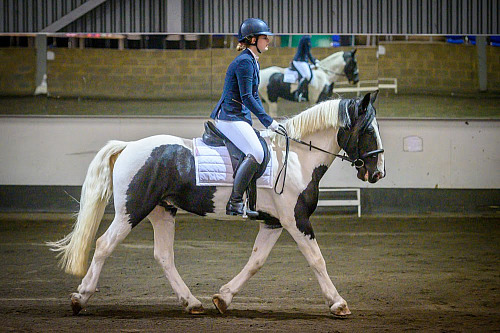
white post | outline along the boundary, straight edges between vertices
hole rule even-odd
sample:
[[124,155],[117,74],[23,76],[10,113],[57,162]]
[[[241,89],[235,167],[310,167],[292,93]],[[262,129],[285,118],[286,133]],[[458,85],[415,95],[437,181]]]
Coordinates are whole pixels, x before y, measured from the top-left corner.
[[47,36],[44,34],[37,34],[35,38],[36,56],[36,73],[35,82],[36,88],[34,93],[35,95],[46,94],[48,93],[47,86]]

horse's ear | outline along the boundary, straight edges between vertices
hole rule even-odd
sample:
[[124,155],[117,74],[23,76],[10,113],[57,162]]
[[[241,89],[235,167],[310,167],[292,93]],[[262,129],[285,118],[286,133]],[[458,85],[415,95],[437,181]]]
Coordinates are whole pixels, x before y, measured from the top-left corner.
[[352,55],[353,56],[354,56],[357,50],[357,48],[355,48],[351,51]]
[[[369,93],[367,93],[363,98],[361,102],[361,110],[359,111],[363,111],[360,113],[364,113],[367,109],[369,104],[370,104],[371,98],[371,94]],[[375,96],[376,98],[376,93]]]
[[380,90],[377,90],[371,94],[370,103],[373,105],[378,95],[379,91]]

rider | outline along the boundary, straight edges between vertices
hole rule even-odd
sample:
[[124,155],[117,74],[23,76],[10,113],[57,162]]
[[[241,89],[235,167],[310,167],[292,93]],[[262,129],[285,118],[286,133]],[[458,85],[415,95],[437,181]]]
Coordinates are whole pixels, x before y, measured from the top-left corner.
[[293,65],[297,70],[301,76],[297,90],[294,93],[294,99],[299,102],[303,101],[305,100],[304,95],[308,88],[308,85],[312,79],[312,71],[308,61],[309,59],[314,65],[318,66],[319,60],[313,57],[311,53],[311,36],[305,35],[300,39],[297,51],[293,59]]
[[[263,148],[252,126],[251,111],[265,127],[274,130],[280,125],[267,114],[258,95],[259,75],[260,67],[258,63],[259,55],[263,52],[268,50],[269,38],[272,34],[268,26],[263,20],[256,18],[248,18],[239,27],[237,51],[243,51],[232,61],[227,70],[222,96],[209,117],[215,119],[216,127],[237,147],[246,155],[236,171],[232,193],[226,207],[226,215],[243,215],[243,195],[254,175],[257,171],[264,158]],[[246,214],[250,217],[257,217],[259,213],[247,209]]]

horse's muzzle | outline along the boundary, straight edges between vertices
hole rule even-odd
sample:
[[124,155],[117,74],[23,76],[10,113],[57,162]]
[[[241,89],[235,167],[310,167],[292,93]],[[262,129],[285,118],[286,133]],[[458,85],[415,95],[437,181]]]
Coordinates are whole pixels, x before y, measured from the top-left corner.
[[379,171],[375,171],[369,179],[370,184],[371,183],[375,183],[379,180],[383,178],[386,175]]

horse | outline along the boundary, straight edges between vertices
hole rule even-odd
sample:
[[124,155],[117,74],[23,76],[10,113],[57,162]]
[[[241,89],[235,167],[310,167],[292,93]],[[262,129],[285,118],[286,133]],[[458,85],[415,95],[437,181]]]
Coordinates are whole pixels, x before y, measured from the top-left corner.
[[[356,49],[350,51],[342,51],[332,54],[319,62],[318,67],[312,70],[313,76],[308,86],[308,101],[311,103],[318,103],[331,97],[334,82],[338,81],[340,76],[345,76],[351,84],[355,84],[359,82],[359,74],[357,65],[357,61],[355,57]],[[273,66],[261,70],[260,73],[259,93],[263,100],[269,104],[269,113],[273,116],[277,116],[277,100],[281,98],[292,101],[296,101],[292,93],[297,89],[298,83],[287,83],[283,81],[285,68]]]
[[[167,135],[157,135],[130,142],[112,140],[100,149],[90,164],[82,188],[79,213],[72,231],[61,240],[47,243],[60,257],[60,266],[66,272],[83,278],[76,292],[71,295],[71,306],[75,316],[87,305],[89,298],[95,293],[99,277],[105,261],[138,223],[147,217],[154,228],[154,257],[161,267],[180,303],[189,314],[204,313],[202,303],[193,295],[180,276],[174,264],[174,248],[175,216],[178,209],[199,215],[217,218],[225,216],[225,205],[231,193],[231,186],[196,186],[193,140]],[[319,181],[337,156],[351,161],[356,166],[358,179],[374,183],[386,176],[382,142],[373,105],[378,91],[362,98],[329,100],[318,104],[281,123],[282,129],[286,130],[286,136],[264,129],[268,136],[274,179],[280,178],[277,170],[287,165],[281,194],[274,188],[258,188],[257,207],[260,223],[252,254],[243,269],[214,295],[212,301],[218,311],[224,313],[243,286],[262,267],[284,228],[290,233],[315,274],[331,313],[336,316],[346,316],[351,313],[346,302],[338,293],[329,276],[309,218],[316,208],[319,194]],[[108,201],[113,194],[115,217],[102,236],[97,239],[92,261],[87,270],[90,249]],[[347,155],[337,155],[342,148]]]

